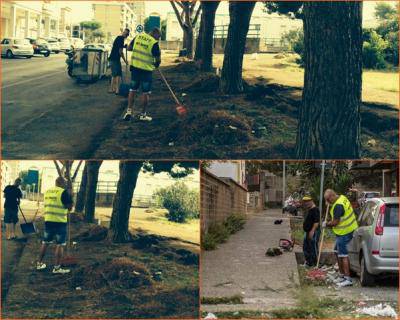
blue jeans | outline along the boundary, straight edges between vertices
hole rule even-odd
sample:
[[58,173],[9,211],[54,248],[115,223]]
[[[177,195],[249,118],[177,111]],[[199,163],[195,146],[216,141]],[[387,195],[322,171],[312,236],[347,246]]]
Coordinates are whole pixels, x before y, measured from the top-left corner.
[[135,92],[139,90],[141,88],[142,93],[150,94],[151,93],[152,85],[152,73],[153,72],[131,67],[131,81],[130,90]]
[[315,266],[317,263],[318,251],[318,246],[320,234],[320,230],[318,230],[314,232],[314,236],[310,240],[308,237],[308,233],[305,233],[304,239],[303,242],[303,251],[305,259],[305,262],[310,266]]
[[353,232],[350,233],[345,235],[340,236],[338,235],[336,236],[336,240],[334,250],[336,252],[337,256],[341,258],[348,257],[348,245],[351,240],[352,240],[353,236]]
[[53,239],[57,245],[61,245],[65,246],[66,244],[67,228],[67,223],[50,222],[48,221],[46,222],[45,223],[45,227],[43,240],[42,242],[46,244],[53,243]]

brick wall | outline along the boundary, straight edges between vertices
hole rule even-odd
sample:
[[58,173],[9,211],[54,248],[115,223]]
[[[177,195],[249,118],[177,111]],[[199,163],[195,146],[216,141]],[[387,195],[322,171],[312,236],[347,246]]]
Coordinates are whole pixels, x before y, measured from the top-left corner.
[[222,223],[230,214],[246,214],[247,206],[247,190],[238,184],[233,180],[229,178],[223,178],[217,177],[206,170],[201,170],[201,231],[203,235],[206,232],[211,224],[216,223]]

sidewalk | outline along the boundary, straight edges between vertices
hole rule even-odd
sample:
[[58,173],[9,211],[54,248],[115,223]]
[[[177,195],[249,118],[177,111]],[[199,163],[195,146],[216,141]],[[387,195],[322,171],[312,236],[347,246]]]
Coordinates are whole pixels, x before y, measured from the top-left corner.
[[[268,311],[272,309],[293,306],[297,303],[293,296],[294,288],[298,281],[298,273],[296,260],[294,252],[285,252],[282,256],[270,257],[265,255],[267,248],[278,246],[279,238],[290,238],[290,232],[289,219],[282,217],[281,211],[276,209],[271,209],[250,216],[243,230],[231,236],[225,244],[221,244],[215,251],[202,251],[201,280],[201,296],[209,298],[214,297],[231,297],[235,295],[242,295],[244,304],[230,305],[202,305],[202,312],[214,312],[246,310]],[[275,219],[283,219],[283,223],[279,225],[274,224]]]

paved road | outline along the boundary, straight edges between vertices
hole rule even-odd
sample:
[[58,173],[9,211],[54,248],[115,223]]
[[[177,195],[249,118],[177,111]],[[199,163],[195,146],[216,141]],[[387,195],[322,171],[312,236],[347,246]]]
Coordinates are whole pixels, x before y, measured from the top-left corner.
[[86,157],[90,156],[91,149],[95,148],[93,141],[100,136],[112,119],[122,113],[122,98],[107,94],[108,81],[102,80],[94,84],[78,85],[66,75],[65,55],[61,53],[48,57],[36,56],[31,59],[2,59],[2,121],[3,143],[3,157],[9,159],[16,158],[20,159],[31,158],[52,158],[56,157],[66,159]]
[[[295,254],[291,252],[275,257],[267,257],[265,253],[268,247],[277,247],[280,238],[290,238],[289,219],[283,218],[280,210],[271,209],[250,217],[243,230],[231,236],[227,242],[219,246],[217,250],[204,252],[202,256],[201,279],[202,283],[201,296],[206,297],[230,297],[237,294],[243,296],[244,304],[232,305],[203,305],[201,310],[207,312],[249,310],[267,311],[277,307],[294,306],[296,301],[292,294],[295,286],[298,282],[298,274]],[[274,225],[274,220],[279,218],[284,220],[281,225]]]

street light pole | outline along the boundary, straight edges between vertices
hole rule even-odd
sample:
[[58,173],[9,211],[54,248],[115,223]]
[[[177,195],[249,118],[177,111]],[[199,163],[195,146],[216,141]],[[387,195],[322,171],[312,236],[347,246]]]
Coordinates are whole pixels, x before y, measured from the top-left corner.
[[282,193],[283,191],[282,196],[282,207],[284,207],[284,205],[286,194],[286,162],[287,161],[283,160],[283,184]]
[[[322,213],[323,197],[324,181],[325,171],[325,167],[326,165],[325,160],[322,160],[321,169],[320,190],[319,203],[319,209],[320,213],[321,213]],[[322,215],[320,214],[320,219],[322,222]]]

